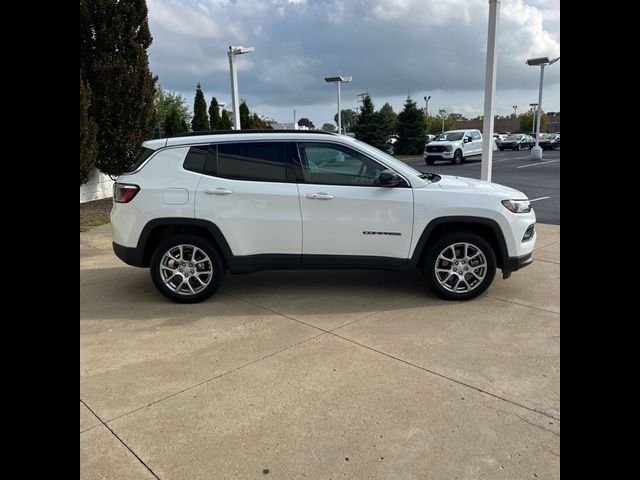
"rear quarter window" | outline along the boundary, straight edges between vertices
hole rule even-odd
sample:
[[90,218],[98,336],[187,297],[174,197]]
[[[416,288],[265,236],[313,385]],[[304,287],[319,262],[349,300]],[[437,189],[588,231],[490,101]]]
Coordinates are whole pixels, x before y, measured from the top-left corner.
[[142,147],[135,162],[131,166],[125,173],[131,173],[138,169],[155,151],[155,150],[143,147]]

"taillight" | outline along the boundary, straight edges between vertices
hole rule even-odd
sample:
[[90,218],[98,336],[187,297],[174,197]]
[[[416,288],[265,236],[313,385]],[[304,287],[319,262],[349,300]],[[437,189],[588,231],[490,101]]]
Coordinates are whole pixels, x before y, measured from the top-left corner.
[[128,184],[114,183],[114,201],[117,203],[127,203],[131,201],[137,194],[140,190],[140,187],[136,185]]

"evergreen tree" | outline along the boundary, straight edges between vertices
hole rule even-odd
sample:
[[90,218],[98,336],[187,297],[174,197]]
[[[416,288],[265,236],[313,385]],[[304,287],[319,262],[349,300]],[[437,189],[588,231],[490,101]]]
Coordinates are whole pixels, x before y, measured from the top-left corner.
[[380,113],[375,112],[373,103],[369,95],[366,95],[363,100],[363,104],[360,108],[360,113],[357,117],[356,123],[353,129],[357,139],[377,148],[384,149],[388,134],[387,129],[383,122],[383,119]]
[[233,124],[228,111],[225,109],[223,109],[221,115],[220,122],[218,126],[218,129],[223,130],[229,130],[231,129]]
[[201,87],[200,83],[198,83],[196,89],[193,112],[193,119],[191,125],[193,131],[201,131],[209,129],[209,120],[207,114],[207,108],[203,93]]
[[221,120],[220,116],[218,103],[216,98],[212,97],[209,109],[209,114],[210,130],[216,130],[219,128],[220,120]]
[[333,133],[337,132],[336,131],[336,127],[334,124],[330,123],[324,123],[321,128],[321,130]]
[[251,117],[249,109],[246,103],[243,99],[239,108],[240,116],[240,129],[254,129],[255,127],[253,120]]
[[96,166],[104,173],[113,177],[122,173],[135,161],[142,142],[152,137],[155,123],[153,102],[156,82],[149,69],[147,50],[153,40],[148,26],[146,1],[142,0],[115,1],[111,0],[80,0],[80,65],[91,92],[91,107],[88,114],[97,124],[97,145]]
[[82,72],[80,70],[80,185],[85,184],[94,169],[97,150],[96,137],[96,124],[93,118],[89,117],[89,109],[91,105],[91,90],[84,80]]
[[426,129],[425,120],[423,112],[418,109],[415,102],[408,97],[403,110],[398,116],[398,126],[397,124],[398,139],[394,146],[395,154],[420,154],[424,151]]

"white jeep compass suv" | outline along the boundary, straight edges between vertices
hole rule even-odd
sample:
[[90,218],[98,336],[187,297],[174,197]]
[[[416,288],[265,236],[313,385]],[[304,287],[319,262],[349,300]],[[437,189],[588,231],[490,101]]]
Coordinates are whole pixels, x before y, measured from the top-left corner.
[[504,278],[532,262],[532,253],[536,239],[535,215],[524,193],[498,184],[458,177],[422,173],[383,152],[353,138],[319,131],[237,131],[195,132],[197,133],[144,142],[142,153],[129,172],[120,176],[114,186],[114,201],[111,217],[114,253],[128,265],[150,268],[151,278],[160,292],[174,301],[189,303],[204,300],[217,290],[226,271],[241,274],[270,269],[420,269],[436,294],[445,299],[462,300],[475,298],[489,287],[499,267]]

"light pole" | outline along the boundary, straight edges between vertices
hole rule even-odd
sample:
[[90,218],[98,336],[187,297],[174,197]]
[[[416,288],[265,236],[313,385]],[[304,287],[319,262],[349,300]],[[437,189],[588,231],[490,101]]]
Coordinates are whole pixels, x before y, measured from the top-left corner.
[[255,51],[255,47],[229,46],[228,54],[230,66],[231,89],[234,121],[234,130],[240,130],[241,128],[239,109],[237,74],[235,64],[235,56],[241,54],[249,53]]
[[428,121],[429,115],[428,104],[431,97],[432,96],[425,96],[424,99],[426,103],[425,109],[426,119],[426,124],[428,130]]
[[534,159],[542,159],[542,150],[539,146],[540,124],[542,105],[542,98],[543,84],[544,70],[545,66],[550,65],[558,61],[561,57],[557,57],[551,60],[547,57],[539,57],[526,60],[527,65],[532,66],[541,66],[540,74],[539,97],[537,112],[537,118],[535,140],[535,145],[531,150],[531,157]]
[[536,114],[538,103],[533,103],[529,104],[533,112],[532,135],[536,135],[535,134]]
[[325,82],[330,83],[336,83],[337,87],[337,100],[338,116],[338,134],[340,135],[342,134],[341,125],[341,108],[340,104],[341,102],[340,83],[347,83],[351,82],[352,78],[351,76],[336,76],[332,77],[324,77]]
[[445,109],[440,109],[439,112],[440,116],[441,114],[442,122],[442,132],[440,133],[444,133],[444,119],[447,112]]
[[514,109],[514,130],[513,132],[514,134],[517,129],[516,127],[517,125],[517,109],[518,107],[519,106],[515,105],[511,107]]

